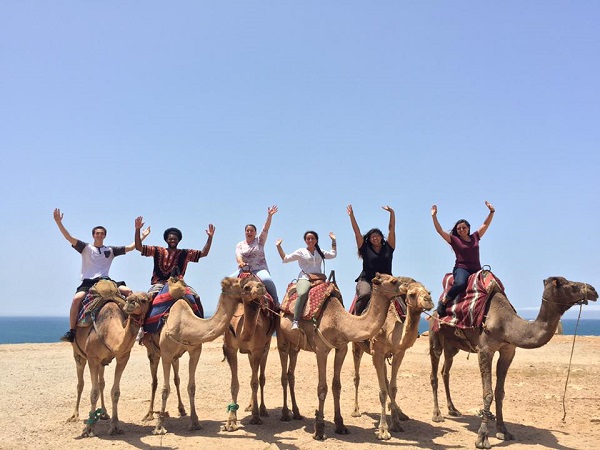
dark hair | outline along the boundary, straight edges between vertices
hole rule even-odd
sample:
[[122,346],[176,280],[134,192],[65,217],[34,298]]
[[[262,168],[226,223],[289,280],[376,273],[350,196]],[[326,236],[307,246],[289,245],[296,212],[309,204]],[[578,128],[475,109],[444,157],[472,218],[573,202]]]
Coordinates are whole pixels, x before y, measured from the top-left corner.
[[107,232],[106,228],[102,226],[97,226],[92,229],[92,236],[93,236],[96,230],[99,229],[103,230],[106,237]]
[[[370,242],[370,238],[373,234],[377,234],[381,236],[382,242],[382,247],[384,247],[387,243],[381,230],[377,228],[372,228],[364,235],[363,236],[363,240],[368,246],[372,248],[372,244]],[[359,258],[362,258],[362,254],[360,253],[360,249],[358,249],[358,254]]]
[[318,234],[314,231],[308,230],[310,231],[306,231],[303,236],[303,239],[306,240],[306,236],[309,234],[313,234],[315,236],[317,243],[315,244],[315,248],[320,256],[321,256],[323,260],[325,260],[325,256],[318,244],[318,240],[319,240]]
[[166,242],[169,234],[173,234],[178,237],[179,241],[183,240],[182,239],[182,234],[180,230],[172,227],[165,230],[163,234],[163,238]]
[[253,231],[257,231],[257,229],[255,225],[253,224],[249,224],[245,225],[244,229],[245,231],[247,227],[251,227],[255,230]]
[[458,237],[457,226],[462,223],[463,223],[467,226],[468,230],[468,234],[470,234],[470,224],[467,220],[463,219],[461,219],[456,222],[451,231],[450,234]]

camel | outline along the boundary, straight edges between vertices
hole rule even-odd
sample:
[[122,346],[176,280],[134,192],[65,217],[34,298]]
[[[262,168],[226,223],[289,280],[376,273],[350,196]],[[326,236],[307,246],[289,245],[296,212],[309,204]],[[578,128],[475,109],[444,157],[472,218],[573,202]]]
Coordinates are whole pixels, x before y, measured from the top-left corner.
[[[389,440],[391,436],[389,430],[397,432],[403,431],[399,420],[408,420],[408,416],[402,412],[396,401],[397,387],[397,374],[407,349],[413,346],[419,336],[418,331],[420,316],[423,311],[432,309],[434,305],[429,291],[420,283],[411,278],[405,277],[398,277],[401,284],[400,294],[407,307],[406,318],[403,324],[393,303],[389,306],[386,319],[380,330],[370,341],[370,349],[362,342],[353,342],[355,398],[355,408],[352,416],[357,418],[361,415],[358,404],[358,390],[360,382],[360,362],[365,351],[371,354],[378,378],[380,390],[379,396],[381,404],[381,416],[376,435],[378,440]],[[388,430],[386,404],[388,398],[390,402],[391,424]],[[387,376],[386,360],[391,358],[391,372],[389,380]]]
[[[339,434],[348,434],[340,410],[341,383],[340,379],[341,369],[348,349],[347,343],[368,340],[377,333],[385,321],[390,301],[399,294],[400,284],[398,279],[389,275],[378,274],[372,279],[373,288],[370,307],[364,315],[356,316],[347,312],[340,301],[332,295],[323,307],[321,316],[316,322],[301,320],[299,329],[291,330],[292,314],[281,315],[277,330],[277,339],[282,373],[281,380],[283,391],[283,404],[281,420],[302,419],[296,402],[295,391],[295,370],[299,349],[316,353],[318,370],[318,392],[319,406],[315,413],[316,418],[313,439],[326,440],[323,408],[328,389],[326,377],[327,360],[330,350],[335,348],[334,371],[332,386],[334,401],[334,414],[335,432]],[[292,417],[288,408],[287,399],[287,389],[289,384],[292,406]]]
[[[120,380],[128,361],[139,330],[149,306],[149,300],[147,294],[139,292],[132,293],[125,299],[120,298],[115,284],[112,297],[113,301],[109,301],[102,306],[89,327],[77,327],[74,342],[72,343],[78,381],[77,386],[77,397],[74,414],[67,421],[74,422],[79,421],[79,407],[84,384],[83,373],[87,361],[89,366],[92,387],[90,396],[91,406],[89,418],[83,431],[81,437],[90,437],[95,436],[95,424],[99,418],[108,419],[104,399],[104,390],[105,384],[104,369],[112,360],[116,358],[116,365],[113,385],[111,390],[112,410],[109,432],[110,436],[124,433],[119,427],[118,412],[118,402],[120,395]],[[99,397],[101,402],[101,408],[97,410],[96,407]]]
[[[146,334],[142,340],[147,349],[152,378],[152,392],[149,411],[143,420],[147,421],[153,418],[153,407],[157,384],[158,361],[162,359],[163,374],[162,405],[153,435],[166,434],[165,419],[168,415],[166,405],[170,390],[170,371],[173,366],[177,389],[179,381],[177,361],[185,352],[189,352],[189,378],[187,390],[189,396],[191,412],[189,430],[201,430],[195,406],[195,374],[204,342],[212,341],[224,333],[244,293],[254,298],[260,298],[267,291],[262,283],[249,279],[224,278],[221,283],[222,289],[215,314],[209,319],[202,319],[195,316],[187,301],[182,298],[185,291],[185,282],[177,277],[170,277],[169,282],[169,291],[174,298],[180,298],[172,305],[166,320],[159,333]],[[185,416],[185,411],[179,397],[179,412]]]
[[[276,322],[274,312],[268,309],[268,300],[263,297],[256,299],[245,293],[242,297],[243,304],[238,305],[238,311],[233,317],[229,327],[224,336],[223,353],[230,367],[232,376],[231,381],[231,389],[232,401],[228,408],[229,414],[226,425],[222,427],[222,431],[234,431],[238,429],[237,418],[239,383],[238,377],[237,352],[248,354],[252,373],[251,378],[252,395],[250,403],[246,410],[252,412],[251,424],[262,424],[261,416],[267,417],[268,413],[264,403],[265,369],[272,337]],[[258,403],[258,389],[260,385],[260,407]]]
[[[450,394],[450,371],[454,356],[461,350],[473,353],[477,352],[483,387],[483,402],[482,419],[475,447],[487,449],[491,448],[488,437],[488,421],[493,418],[490,407],[495,395],[496,403],[496,437],[501,440],[513,440],[514,436],[509,433],[505,425],[502,408],[505,395],[504,389],[507,373],[517,348],[538,348],[544,345],[552,338],[562,315],[574,305],[595,301],[598,297],[596,290],[589,284],[570,281],[562,277],[551,277],[545,280],[541,308],[535,321],[530,322],[519,317],[503,292],[491,292],[489,308],[483,329],[464,329],[460,335],[455,334],[456,328],[442,325],[439,331],[433,332],[432,326],[437,314],[430,322],[429,338],[431,365],[431,382],[434,403],[433,422],[440,422],[444,420],[439,408],[437,394],[438,381],[437,372],[442,351],[444,355],[444,363],[441,372],[445,389],[449,415],[455,417],[462,416],[452,402]],[[495,351],[500,353],[496,368],[496,387],[492,392],[492,362]]]

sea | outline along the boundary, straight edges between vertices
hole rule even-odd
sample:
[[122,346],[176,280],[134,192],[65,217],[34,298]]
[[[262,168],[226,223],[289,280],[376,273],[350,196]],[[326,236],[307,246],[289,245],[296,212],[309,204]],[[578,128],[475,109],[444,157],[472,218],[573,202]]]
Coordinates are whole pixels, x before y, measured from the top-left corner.
[[[60,337],[68,330],[68,317],[0,317],[0,344],[41,343],[53,343],[58,342]],[[574,335],[577,326],[577,336],[600,336],[600,319],[581,319],[577,325],[577,319],[562,319],[563,334],[568,335]],[[422,333],[428,329],[428,322],[422,317],[419,328],[419,332]]]

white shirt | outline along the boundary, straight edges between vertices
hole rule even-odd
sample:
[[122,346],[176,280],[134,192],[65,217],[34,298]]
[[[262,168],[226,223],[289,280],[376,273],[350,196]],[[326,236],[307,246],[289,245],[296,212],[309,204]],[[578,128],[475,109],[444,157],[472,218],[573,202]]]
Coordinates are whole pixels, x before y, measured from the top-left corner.
[[[284,264],[293,261],[297,261],[301,270],[297,278],[300,279],[308,279],[306,273],[314,273],[316,274],[323,273],[321,267],[323,260],[322,258],[316,250],[312,253],[306,248],[299,248],[291,254],[286,254],[282,261]],[[332,259],[336,257],[336,250],[332,249],[331,251],[322,250],[325,257],[325,259]]]
[[115,256],[125,255],[125,247],[106,246],[96,247],[94,245],[78,241],[74,247],[82,256],[81,279],[92,279],[102,277],[109,277],[109,270]]

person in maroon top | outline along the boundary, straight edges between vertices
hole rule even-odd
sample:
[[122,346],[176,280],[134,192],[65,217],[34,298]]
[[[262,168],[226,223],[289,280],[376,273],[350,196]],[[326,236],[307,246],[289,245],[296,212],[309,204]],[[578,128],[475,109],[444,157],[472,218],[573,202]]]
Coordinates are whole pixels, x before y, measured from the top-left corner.
[[[154,261],[154,265],[151,280],[151,287],[148,292],[152,298],[162,289],[171,275],[172,268],[177,267],[181,276],[184,277],[188,262],[197,262],[201,258],[207,256],[210,250],[215,229],[211,223],[206,231],[208,238],[203,250],[179,249],[176,247],[182,238],[182,232],[176,228],[169,228],[164,232],[163,236],[168,245],[167,248],[156,246],[152,246],[142,245],[140,231],[144,224],[142,216],[136,218],[135,223],[135,247],[144,256],[153,257]],[[188,285],[193,292],[194,296],[197,297],[197,293]]]
[[443,230],[437,218],[437,205],[432,205],[431,212],[434,226],[439,235],[448,243],[450,244],[456,256],[456,259],[453,271],[454,284],[445,297],[440,302],[437,309],[439,317],[444,315],[447,303],[454,300],[462,293],[466,290],[468,278],[471,274],[480,270],[481,266],[479,252],[479,242],[487,230],[492,221],[495,209],[487,200],[485,203],[490,212],[484,222],[476,232],[471,235],[469,222],[464,219],[458,220],[455,224],[450,233]]

